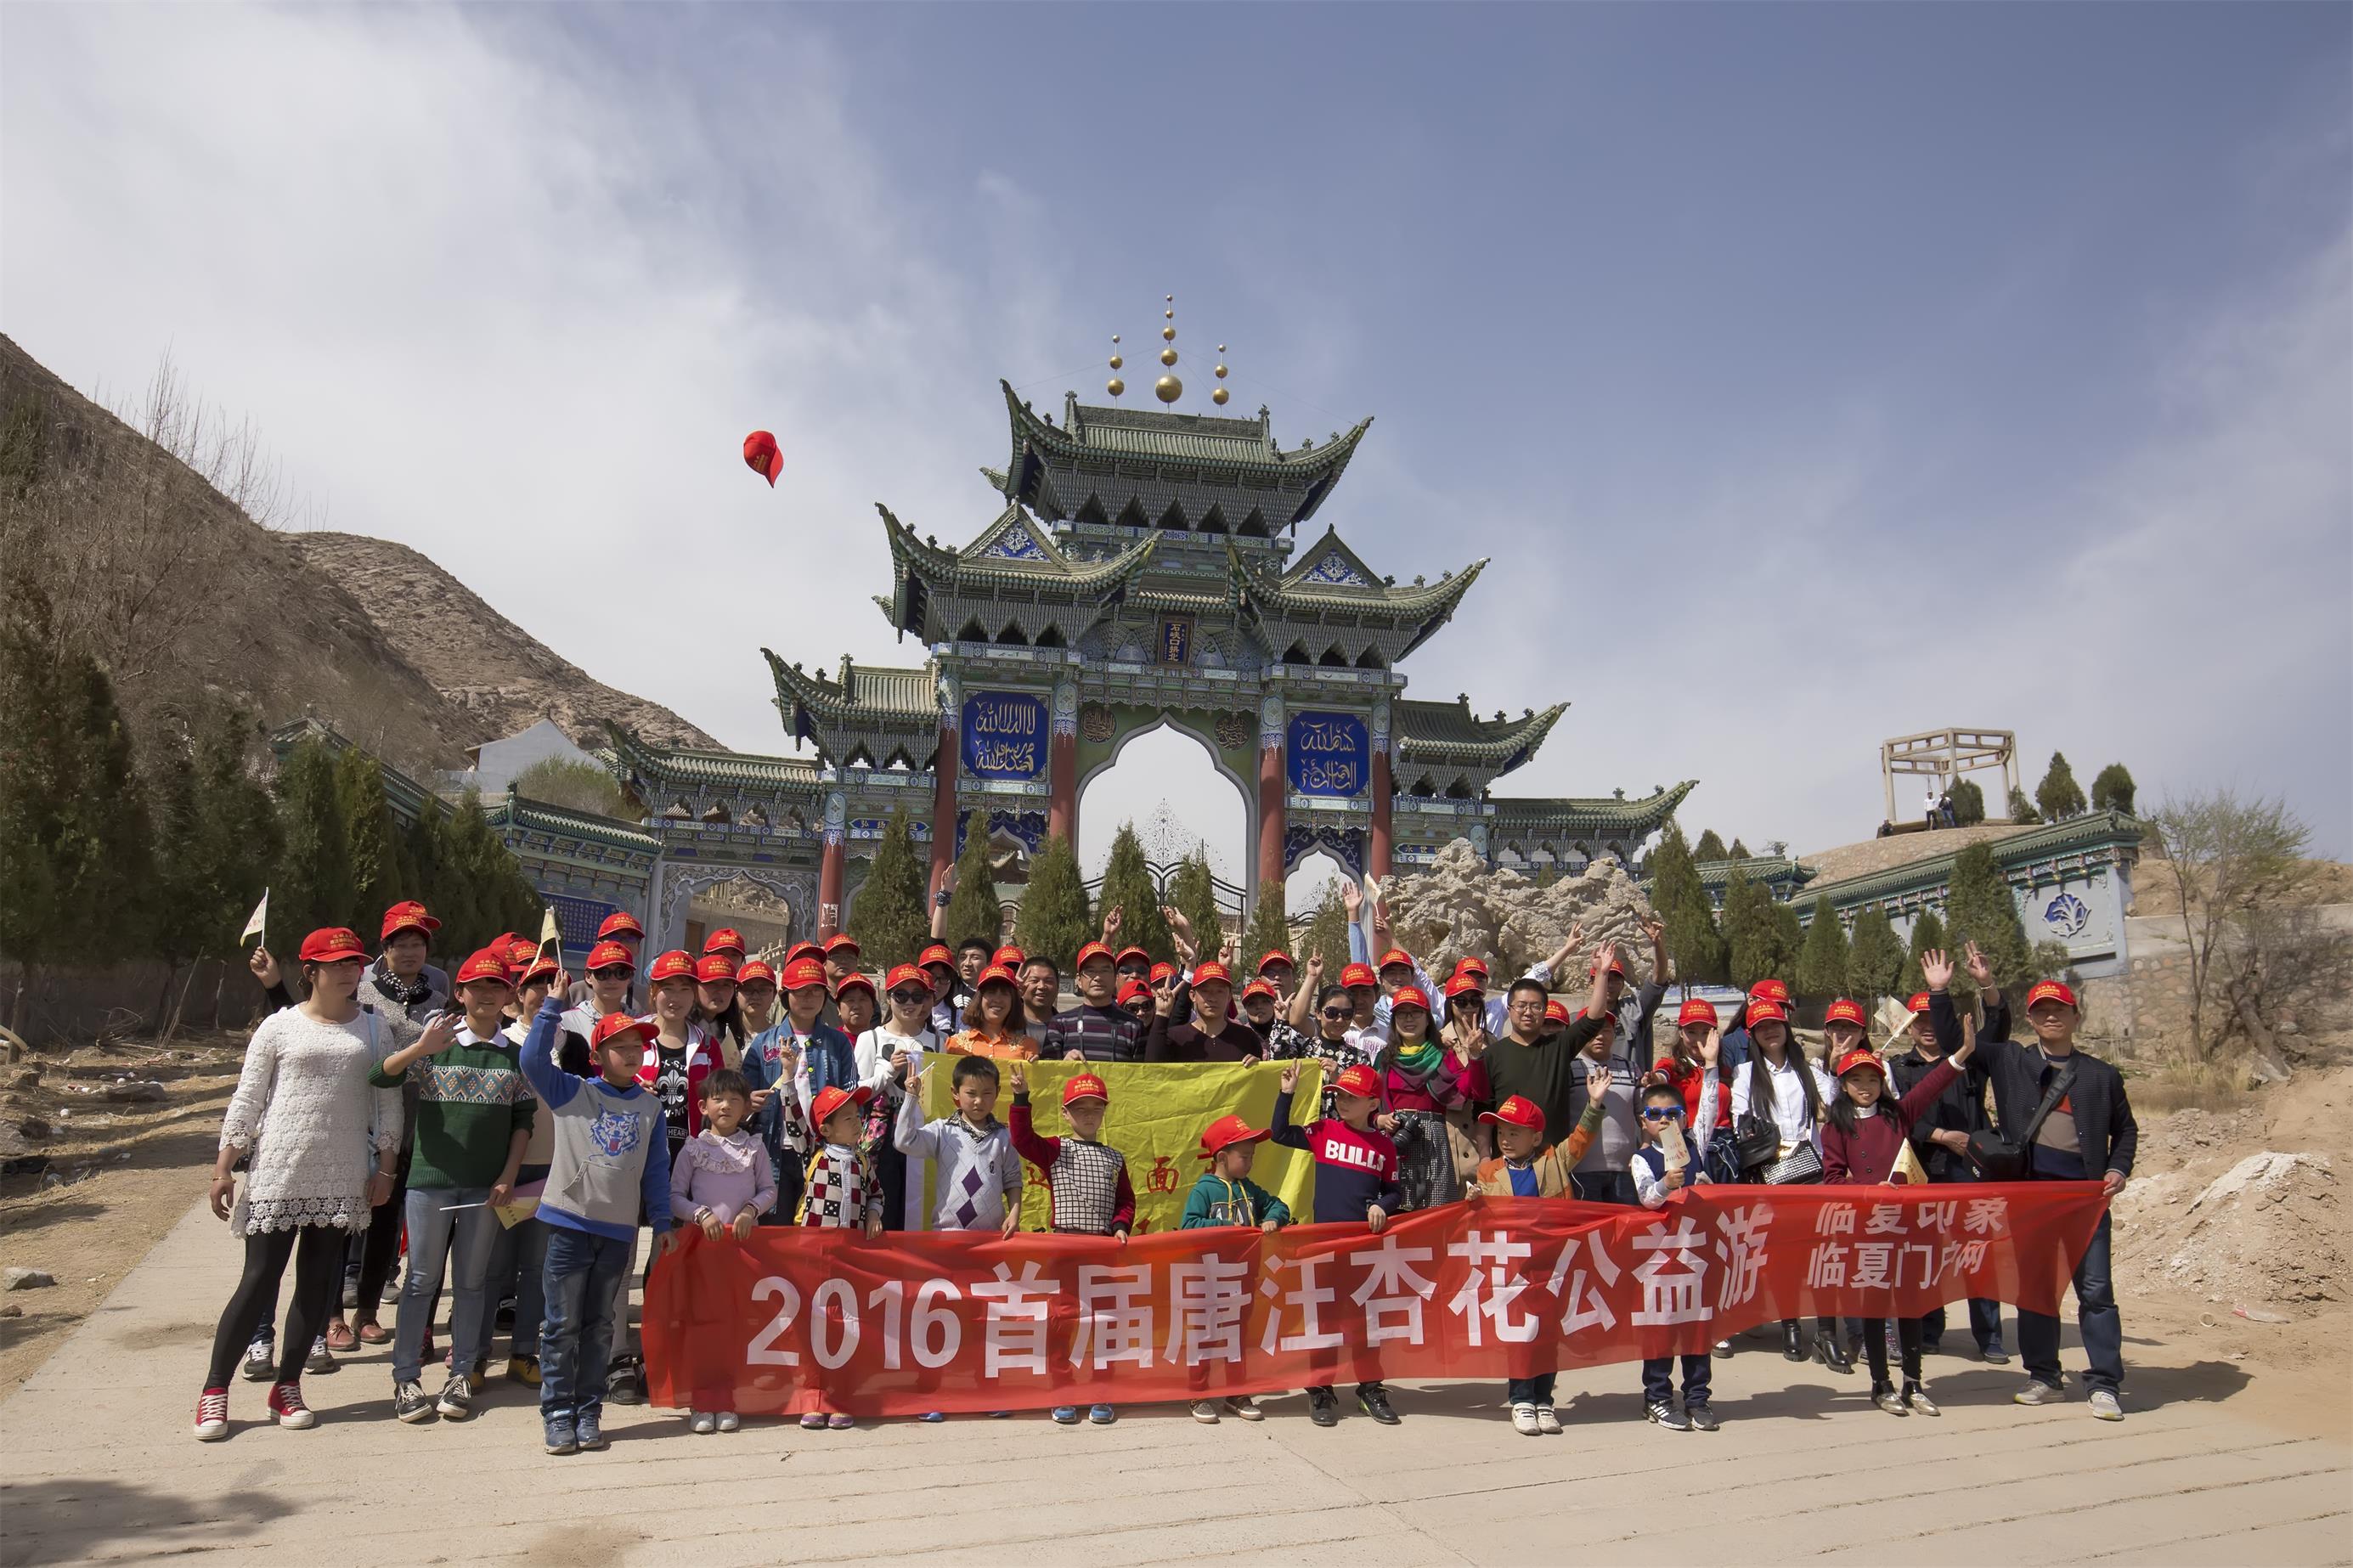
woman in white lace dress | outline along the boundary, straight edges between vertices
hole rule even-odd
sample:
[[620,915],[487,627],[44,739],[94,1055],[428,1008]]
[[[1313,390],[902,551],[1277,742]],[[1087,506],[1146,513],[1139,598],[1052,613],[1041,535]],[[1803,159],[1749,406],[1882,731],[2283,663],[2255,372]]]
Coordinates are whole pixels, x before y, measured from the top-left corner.
[[[396,1046],[392,1033],[356,1000],[365,953],[352,931],[337,928],[312,931],[300,950],[309,1000],[265,1019],[249,1042],[237,1088],[226,1112],[210,1199],[214,1211],[246,1245],[245,1271],[219,1321],[209,1373],[198,1404],[195,1435],[205,1441],[226,1436],[228,1381],[290,1258],[295,1259],[296,1281],[276,1381],[268,1397],[271,1419],[288,1427],[307,1428],[317,1421],[302,1402],[298,1378],[313,1339],[334,1309],[346,1238],[368,1226],[373,1205],[387,1201],[402,1136],[400,1091],[370,1087],[370,1069]],[[232,1206],[232,1168],[240,1154],[248,1162],[245,1189]],[[439,1017],[426,1034],[452,1027]]]

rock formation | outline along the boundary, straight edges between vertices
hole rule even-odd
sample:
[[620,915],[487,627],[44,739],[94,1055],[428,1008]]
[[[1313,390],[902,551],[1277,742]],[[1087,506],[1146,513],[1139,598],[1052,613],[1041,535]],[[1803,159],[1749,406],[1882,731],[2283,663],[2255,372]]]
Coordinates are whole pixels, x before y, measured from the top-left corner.
[[1581,954],[1588,955],[1605,940],[1621,944],[1633,980],[1646,978],[1650,944],[1641,923],[1653,913],[1640,888],[1615,861],[1599,861],[1576,877],[1563,877],[1546,887],[1511,868],[1490,869],[1466,840],[1456,839],[1442,848],[1424,870],[1381,879],[1378,891],[1386,900],[1392,938],[1441,979],[1460,957],[1475,954],[1488,963],[1500,984],[1556,951],[1572,924],[1582,923]]

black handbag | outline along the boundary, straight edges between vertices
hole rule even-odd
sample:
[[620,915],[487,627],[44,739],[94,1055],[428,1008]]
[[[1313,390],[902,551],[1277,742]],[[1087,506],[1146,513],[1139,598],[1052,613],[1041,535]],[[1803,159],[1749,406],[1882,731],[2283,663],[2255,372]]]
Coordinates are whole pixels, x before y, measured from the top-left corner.
[[1774,1164],[1779,1157],[1780,1139],[1778,1126],[1771,1119],[1752,1111],[1740,1116],[1733,1129],[1735,1145],[1740,1167],[1746,1171]]
[[2022,1181],[2031,1173],[2031,1148],[2042,1125],[2068,1093],[2075,1076],[2075,1063],[2071,1060],[2057,1073],[2020,1135],[2014,1140],[1986,1128],[1969,1134],[1968,1160],[1981,1180],[1992,1182]]

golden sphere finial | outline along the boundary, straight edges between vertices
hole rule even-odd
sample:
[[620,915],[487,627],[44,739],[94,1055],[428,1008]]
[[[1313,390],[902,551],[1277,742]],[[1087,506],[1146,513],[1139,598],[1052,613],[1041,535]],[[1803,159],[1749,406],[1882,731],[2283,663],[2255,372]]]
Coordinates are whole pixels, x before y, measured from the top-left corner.
[[1176,334],[1176,330],[1173,326],[1165,326],[1162,330],[1162,335],[1165,341],[1173,341]]
[[1221,343],[1217,346],[1217,352],[1221,354],[1227,352],[1226,345]]
[[1120,370],[1124,364],[1123,356],[1114,353],[1109,359],[1109,368],[1114,371]]
[[1176,375],[1169,374],[1159,377],[1155,385],[1155,395],[1165,404],[1172,404],[1181,396],[1183,390],[1182,383]]
[[1164,296],[1166,302],[1173,304],[1173,293]]
[[1120,344],[1121,339],[1120,334],[1113,334],[1111,340],[1114,345]]
[[1228,374],[1228,367],[1220,362],[1215,368],[1215,375],[1222,381]]
[[1164,319],[1173,321],[1174,314],[1173,309],[1164,310]]
[[1124,380],[1114,375],[1106,382],[1106,391],[1112,397],[1116,398],[1122,395],[1125,389]]
[[1211,396],[1212,402],[1216,405],[1222,406],[1229,401],[1229,393],[1226,387],[1220,385],[1214,388]]
[[1177,352],[1172,347],[1162,349],[1160,355],[1160,360],[1163,364],[1172,366],[1177,363],[1179,357]]

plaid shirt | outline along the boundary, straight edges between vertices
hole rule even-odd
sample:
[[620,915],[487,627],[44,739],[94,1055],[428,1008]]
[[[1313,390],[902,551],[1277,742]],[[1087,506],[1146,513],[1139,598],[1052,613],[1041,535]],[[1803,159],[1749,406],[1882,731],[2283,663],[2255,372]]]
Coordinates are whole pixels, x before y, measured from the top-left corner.
[[1057,1015],[1046,1024],[1040,1046],[1040,1057],[1046,1059],[1063,1059],[1075,1049],[1089,1062],[1134,1062],[1143,1058],[1143,1030],[1133,1016],[1118,1008],[1084,1005]]

